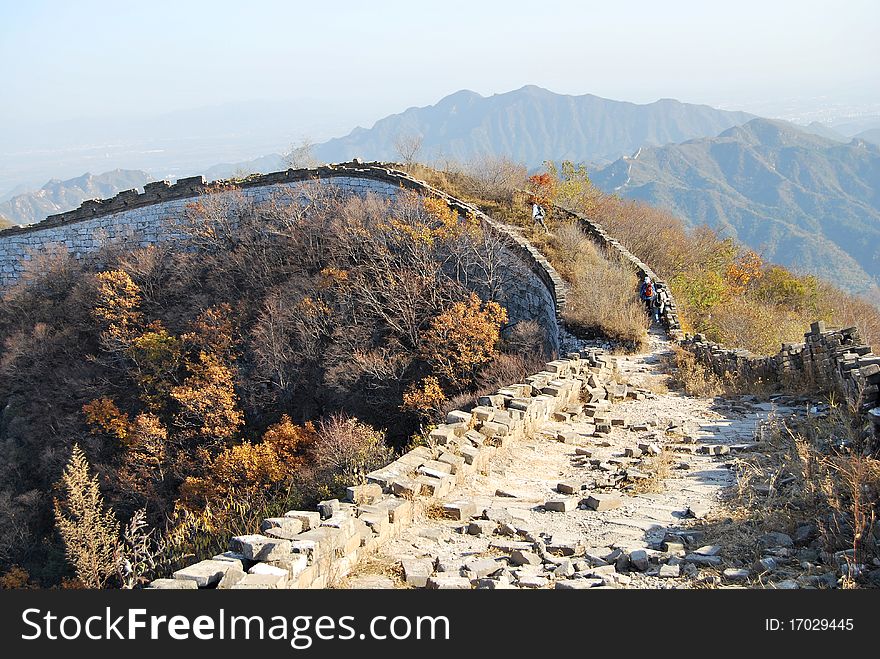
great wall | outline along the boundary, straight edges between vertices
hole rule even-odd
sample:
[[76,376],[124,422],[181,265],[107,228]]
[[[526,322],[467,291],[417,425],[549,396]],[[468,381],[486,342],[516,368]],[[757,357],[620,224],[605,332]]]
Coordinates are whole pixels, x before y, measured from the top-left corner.
[[[704,547],[689,521],[704,516],[735,476],[723,463],[732,453],[749,450],[761,425],[772,414],[796,414],[802,401],[795,396],[777,396],[771,405],[747,399],[729,403],[652,392],[664,355],[674,344],[688,349],[718,373],[760,379],[783,390],[799,380],[840,392],[872,420],[878,419],[880,363],[853,328],[831,331],[815,322],[802,344],[785,346],[777,356],[758,357],[683,334],[673,300],[651,338],[651,352],[626,358],[584,344],[547,363],[542,371],[481,398],[473,409],[452,411],[425,443],[348,487],[346,499],[321,502],[316,511],[294,511],[264,521],[258,533],[231,538],[229,551],[154,581],[150,588],[293,588],[413,586],[435,588],[584,588],[627,585],[665,587],[696,576],[699,568],[723,566],[716,547]],[[214,189],[199,177],[147,184],[143,193],[126,191],[109,200],[85,202],[79,209],[48,218],[39,224],[0,231],[0,290],[24,278],[42,254],[61,247],[76,258],[87,258],[109,243],[140,246],[175,238],[187,204]],[[440,197],[461,215],[475,214],[487,229],[504,238],[510,264],[522,274],[503,302],[514,319],[532,319],[544,326],[555,354],[569,345],[562,322],[566,285],[545,257],[515,229],[496,222],[475,208],[384,164],[355,162],[251,177],[238,184],[244,194],[260,203],[282,191],[293,204],[310,186],[330,184],[345,193],[395,197],[401,189]],[[802,582],[785,577],[785,558],[819,561],[801,541],[779,534],[764,541],[770,560],[760,566],[733,565],[724,570],[724,579],[736,583],[762,576],[785,588],[830,583],[827,571]],[[666,494],[641,494],[631,488],[647,478],[640,466],[666,450],[682,457]],[[590,218],[563,208],[553,210],[577,222],[597,244],[627,261],[640,276],[656,274]]]

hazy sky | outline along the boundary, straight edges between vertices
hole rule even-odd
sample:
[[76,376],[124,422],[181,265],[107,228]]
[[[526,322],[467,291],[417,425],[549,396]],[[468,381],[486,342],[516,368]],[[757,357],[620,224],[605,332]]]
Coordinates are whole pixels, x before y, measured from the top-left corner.
[[648,102],[664,97],[733,106],[786,98],[827,96],[845,102],[880,102],[878,29],[880,12],[879,0],[821,1],[625,1],[494,2],[447,0],[441,2],[332,0],[328,2],[267,0],[139,2],[0,0],[0,119],[6,126],[82,117],[142,115],[232,102],[312,98],[316,108],[342,105],[354,123],[366,124],[409,106],[430,104],[463,87],[488,95],[532,83],[563,93],[593,93],[615,99]]

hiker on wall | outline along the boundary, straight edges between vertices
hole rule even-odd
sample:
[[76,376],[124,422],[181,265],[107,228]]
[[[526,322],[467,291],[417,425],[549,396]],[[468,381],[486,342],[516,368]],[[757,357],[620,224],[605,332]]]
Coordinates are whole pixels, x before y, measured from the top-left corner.
[[640,299],[645,303],[647,312],[649,316],[654,317],[654,311],[653,307],[657,296],[657,291],[655,286],[650,277],[646,276],[640,287]]
[[670,300],[669,293],[665,285],[661,282],[655,282],[655,289],[656,293],[654,302],[652,306],[653,310],[653,317],[655,322],[659,323],[663,317]]
[[545,232],[549,233],[549,230],[546,225],[544,221],[546,213],[545,209],[541,205],[536,202],[533,202],[532,207],[532,213],[533,221],[537,224],[544,228]]

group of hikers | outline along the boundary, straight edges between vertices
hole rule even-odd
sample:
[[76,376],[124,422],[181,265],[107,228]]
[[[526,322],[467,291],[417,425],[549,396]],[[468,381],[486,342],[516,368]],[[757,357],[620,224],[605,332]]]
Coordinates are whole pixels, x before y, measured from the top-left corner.
[[648,315],[656,322],[659,323],[668,304],[670,299],[668,291],[662,282],[653,282],[649,276],[646,276],[641,284],[639,294],[640,298],[646,306]]

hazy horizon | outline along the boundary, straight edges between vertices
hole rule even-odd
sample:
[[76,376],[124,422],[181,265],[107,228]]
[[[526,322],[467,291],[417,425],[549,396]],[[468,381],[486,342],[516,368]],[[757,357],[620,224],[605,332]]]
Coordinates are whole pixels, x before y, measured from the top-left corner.
[[173,173],[229,160],[242,160],[280,149],[306,136],[320,142],[414,106],[428,106],[463,88],[488,96],[533,84],[561,94],[589,94],[642,104],[665,98],[805,122],[880,114],[880,77],[872,64],[880,53],[874,37],[880,6],[868,0],[855,0],[830,8],[822,2],[738,2],[736,11],[691,0],[662,5],[641,0],[619,7],[570,2],[554,3],[552,11],[524,2],[447,2],[439,7],[392,1],[378,5],[341,1],[328,7],[267,0],[244,4],[227,1],[175,3],[162,0],[139,7],[103,1],[15,3],[0,1],[0,81],[8,102],[0,106],[0,196],[17,186],[121,167],[156,169]]

